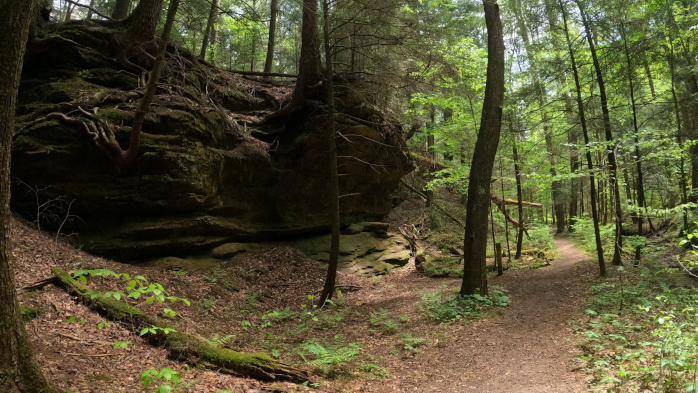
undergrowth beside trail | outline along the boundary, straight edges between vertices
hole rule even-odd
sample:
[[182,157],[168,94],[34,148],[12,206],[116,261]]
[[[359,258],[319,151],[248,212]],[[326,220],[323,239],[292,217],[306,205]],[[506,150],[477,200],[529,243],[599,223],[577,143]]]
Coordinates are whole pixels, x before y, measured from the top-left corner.
[[[610,277],[601,279],[592,288],[593,294],[588,303],[586,313],[588,318],[574,328],[581,337],[579,345],[581,352],[580,360],[589,376],[589,383],[598,391],[615,392],[695,392],[698,387],[698,294],[682,268],[672,267],[667,263],[669,240],[658,237],[645,240],[642,263],[636,267],[631,259],[623,267],[608,266],[611,272]],[[593,230],[577,230],[572,238],[581,244],[593,242]],[[676,258],[687,260],[685,256],[669,256],[669,262]],[[602,228],[602,234],[608,238],[608,228]],[[583,219],[578,229],[586,228]],[[688,255],[696,252],[688,249]]]

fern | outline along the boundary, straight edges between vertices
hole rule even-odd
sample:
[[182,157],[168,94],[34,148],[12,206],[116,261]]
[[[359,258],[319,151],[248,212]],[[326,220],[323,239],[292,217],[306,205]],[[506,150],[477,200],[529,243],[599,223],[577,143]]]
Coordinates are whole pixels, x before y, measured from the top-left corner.
[[326,343],[323,345],[316,340],[312,339],[300,345],[302,350],[314,355],[315,359],[309,360],[306,353],[299,353],[305,362],[312,367],[320,369],[326,372],[332,371],[334,367],[343,365],[357,356],[362,348],[356,343],[345,344],[338,336],[335,336],[335,344]]

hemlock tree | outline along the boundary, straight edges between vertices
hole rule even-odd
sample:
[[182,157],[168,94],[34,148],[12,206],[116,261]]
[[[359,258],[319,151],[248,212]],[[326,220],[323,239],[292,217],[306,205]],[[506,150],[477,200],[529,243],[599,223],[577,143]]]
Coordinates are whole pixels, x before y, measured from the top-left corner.
[[468,190],[464,244],[464,275],[460,295],[469,295],[478,293],[484,296],[488,294],[487,282],[486,257],[490,195],[490,185],[493,167],[499,141],[502,121],[502,108],[504,100],[504,73],[505,69],[503,33],[498,4],[493,0],[485,0],[483,4],[488,38],[488,60],[485,93],[479,130],[472,161]]
[[340,241],[340,222],[339,199],[337,156],[334,92],[333,78],[334,74],[332,47],[330,41],[329,0],[323,0],[324,34],[324,45],[326,64],[326,83],[328,114],[328,118],[329,126],[327,132],[329,151],[328,157],[329,171],[331,233],[331,245],[327,277],[320,298],[319,304],[324,305],[327,299],[331,299],[333,293],[335,289]]
[[128,16],[128,12],[130,7],[131,0],[116,0],[116,1],[111,17],[115,20],[120,20],[124,19]]
[[199,56],[202,60],[206,60],[206,52],[210,42],[211,46],[215,45],[216,35],[215,24],[219,9],[220,5],[220,0],[212,0],[209,15],[201,49],[200,56]]
[[16,294],[12,261],[12,251],[10,237],[10,167],[11,145],[14,126],[15,107],[22,66],[30,25],[38,11],[38,0],[0,0],[0,28],[3,38],[0,42],[0,69],[5,75],[0,81],[0,308],[0,393],[47,393],[52,391],[35,358],[20,313],[20,309]]
[[270,11],[269,33],[268,42],[267,53],[265,62],[264,73],[271,73],[273,64],[275,46],[276,36],[276,27],[278,8],[278,0],[271,0]]

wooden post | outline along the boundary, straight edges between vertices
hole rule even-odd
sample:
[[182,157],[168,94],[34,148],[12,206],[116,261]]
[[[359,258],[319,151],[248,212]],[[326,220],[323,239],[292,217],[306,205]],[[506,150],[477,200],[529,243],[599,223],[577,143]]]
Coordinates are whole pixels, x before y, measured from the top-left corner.
[[496,243],[495,246],[495,263],[497,267],[498,271],[498,276],[504,275],[503,274],[502,249],[501,244],[502,243]]

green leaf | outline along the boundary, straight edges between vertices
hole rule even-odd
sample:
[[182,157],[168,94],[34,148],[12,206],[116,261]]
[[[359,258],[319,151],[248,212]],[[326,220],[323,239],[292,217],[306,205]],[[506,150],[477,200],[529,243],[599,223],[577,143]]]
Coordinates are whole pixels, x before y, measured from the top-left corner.
[[168,393],[172,391],[172,387],[170,385],[164,384],[164,385],[157,386],[159,387],[155,390],[155,393]]

